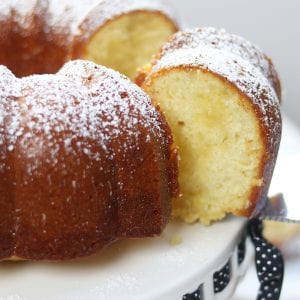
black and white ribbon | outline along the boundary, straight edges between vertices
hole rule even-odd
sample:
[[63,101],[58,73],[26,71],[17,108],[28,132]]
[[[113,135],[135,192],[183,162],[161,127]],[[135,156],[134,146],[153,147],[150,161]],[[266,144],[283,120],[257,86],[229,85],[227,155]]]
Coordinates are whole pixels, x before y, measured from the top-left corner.
[[[284,263],[282,255],[278,249],[263,238],[263,228],[262,221],[258,219],[253,219],[248,222],[247,233],[250,237],[255,249],[255,259],[257,274],[260,285],[257,300],[278,300],[280,296],[283,281],[284,267]],[[215,294],[222,292],[230,282],[231,269],[228,261],[220,270],[214,273],[213,278],[213,285]],[[203,283],[194,292],[185,294],[182,298],[182,300],[205,300],[203,296]],[[241,240],[238,246],[238,263],[241,264],[244,258],[246,249],[245,244],[246,235]]]
[[279,250],[263,238],[262,234],[263,228],[262,221],[257,219],[249,220],[248,227],[248,232],[254,245],[255,249],[255,260],[258,279],[260,283],[260,287],[258,295],[257,300],[275,300],[279,299],[281,291],[283,281],[284,267],[284,263],[282,255]]

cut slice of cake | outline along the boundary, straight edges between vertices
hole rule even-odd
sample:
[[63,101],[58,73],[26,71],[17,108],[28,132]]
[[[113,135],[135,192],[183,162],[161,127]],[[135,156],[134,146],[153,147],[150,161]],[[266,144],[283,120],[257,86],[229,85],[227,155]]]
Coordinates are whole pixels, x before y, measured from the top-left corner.
[[162,0],[79,0],[75,1],[63,0],[2,0],[0,6],[0,63],[8,67],[16,76],[21,77],[36,74],[55,73],[70,59],[79,59],[90,60],[98,64],[113,68],[131,78],[135,78],[137,67],[148,62],[152,56],[178,28],[176,18],[172,8]]
[[79,32],[81,33],[76,36],[73,56],[76,58],[80,57],[117,70],[132,79],[136,76],[136,71],[138,67],[148,62],[154,53],[166,42],[168,38],[178,30],[173,11],[170,7],[160,0],[132,0],[128,1],[120,0],[114,1],[103,1],[98,3],[90,12],[79,26]]
[[200,221],[205,224],[222,218],[228,213],[245,216],[249,216],[259,210],[266,198],[275,163],[281,136],[281,120],[279,108],[280,84],[277,74],[271,62],[258,48],[242,38],[214,28],[203,28],[178,33],[163,47],[151,65],[144,69],[136,80],[162,109],[172,129],[175,141],[179,148],[179,179],[182,197],[174,201],[173,215],[189,222]]

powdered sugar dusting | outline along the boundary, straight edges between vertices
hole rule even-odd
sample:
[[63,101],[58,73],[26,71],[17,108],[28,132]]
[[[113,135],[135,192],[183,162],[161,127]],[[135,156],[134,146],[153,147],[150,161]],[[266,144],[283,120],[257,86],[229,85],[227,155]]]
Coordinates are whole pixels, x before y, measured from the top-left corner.
[[188,30],[175,34],[172,40],[164,46],[161,52],[161,56],[163,56],[179,49],[188,49],[203,48],[218,49],[224,52],[232,54],[244,59],[260,70],[267,79],[269,79],[279,98],[281,97],[280,92],[280,84],[278,79],[278,75],[269,58],[255,45],[242,37],[232,34],[227,33],[224,29],[218,29],[211,27],[206,27],[202,28],[197,28],[192,30]]
[[[1,67],[0,114],[0,139],[5,145],[6,151],[21,153],[24,161],[28,160],[27,170],[29,175],[34,174],[40,167],[39,163],[47,163],[54,167],[60,163],[59,167],[64,168],[59,158],[63,155],[74,157],[86,156],[91,161],[105,161],[114,159],[116,152],[123,153],[133,145],[138,148],[140,143],[157,143],[161,145],[167,142],[159,113],[153,107],[149,98],[145,93],[126,78],[116,72],[89,62],[79,61],[69,62],[57,75],[38,75],[16,79],[5,67]],[[73,190],[78,187],[76,181],[72,181]],[[142,137],[141,131],[147,131],[146,136]],[[51,178],[47,178],[48,183],[51,184]]]
[[[51,37],[57,43],[61,46],[65,47],[67,52],[71,52],[74,39],[76,35],[79,36],[89,37],[90,35],[107,21],[124,13],[137,10],[158,11],[173,18],[174,13],[170,7],[161,0],[131,0],[127,1],[119,0],[77,0],[75,1],[63,0],[6,0],[0,2],[0,22],[3,21],[6,27],[7,19],[11,18],[20,26],[19,30],[25,29],[25,31],[34,28],[34,26],[43,26],[40,31]],[[41,17],[44,21],[43,25],[34,23],[33,16],[35,15]],[[71,53],[67,53],[66,57],[71,57]]]
[[1,1],[0,4],[0,17],[5,18],[13,12],[21,19],[23,19],[30,14],[31,14],[38,0],[25,0],[27,1],[21,0],[11,0],[7,1]]
[[96,30],[107,21],[122,14],[127,13],[133,11],[138,11],[140,10],[161,12],[170,18],[175,21],[177,19],[175,13],[171,7],[163,0],[129,0],[131,1],[117,0],[112,1],[110,0],[103,0],[98,2],[98,4],[92,9],[90,11],[89,15],[85,19],[83,23],[79,27],[78,34],[87,37]]
[[8,18],[12,20],[16,23],[20,25],[23,30],[28,30],[31,28],[33,20],[33,12],[39,13],[39,9],[37,5],[39,0],[11,0],[7,1],[1,1],[0,4],[0,22],[2,21],[6,22]]
[[3,171],[6,166],[5,165],[6,153],[12,151],[17,138],[22,134],[22,130],[20,126],[20,115],[18,107],[14,101],[16,98],[21,96],[20,89],[20,84],[11,72],[4,66],[0,66],[0,144],[1,148],[0,155],[0,171]]
[[48,8],[48,20],[47,24],[51,29],[56,28],[56,30],[65,32],[70,34],[76,32],[77,27],[80,23],[87,15],[94,6],[100,2],[99,0],[81,0],[73,2],[66,0],[50,0]]
[[50,0],[49,3],[48,12],[47,25],[51,30],[60,34],[64,34],[66,38],[65,43],[72,43],[74,36],[78,35],[80,36],[89,37],[92,33],[109,20],[122,14],[138,10],[155,11],[159,11],[173,18],[174,14],[171,8],[162,1],[164,0],[132,0],[128,1],[118,0],[110,1],[112,0],[79,0],[75,2],[71,2],[67,0]]
[[97,23],[97,26],[101,26],[106,21],[123,13],[138,10],[147,10],[160,11],[173,17],[174,13],[168,4],[161,0],[132,0],[128,1],[116,0],[113,1],[109,0],[84,0],[76,1],[76,3],[65,0],[51,0],[49,3],[49,13],[50,17],[49,22],[49,26],[69,26],[74,34],[78,28],[77,27],[85,18],[93,16],[93,21]]

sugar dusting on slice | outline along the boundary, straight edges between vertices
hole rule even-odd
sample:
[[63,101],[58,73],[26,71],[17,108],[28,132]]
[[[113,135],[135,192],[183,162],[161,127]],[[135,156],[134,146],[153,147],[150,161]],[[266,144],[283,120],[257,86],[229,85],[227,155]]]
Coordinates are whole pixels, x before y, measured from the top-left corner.
[[272,86],[276,91],[276,84],[278,84],[278,75],[269,58],[255,45],[242,37],[232,34],[227,33],[224,29],[218,29],[211,27],[206,27],[202,28],[197,28],[192,30],[188,30],[175,34],[171,41],[164,46],[161,52],[161,56],[163,56],[179,49],[187,49],[204,48],[208,47],[212,49],[221,50],[226,56],[226,53],[230,53],[231,55],[235,55],[251,63],[255,67],[259,69],[271,82]]
[[271,149],[277,149],[280,141],[281,119],[279,105],[279,100],[270,79],[278,76],[272,73],[276,72],[270,64],[268,60],[258,48],[245,40],[222,30],[219,31],[212,28],[201,28],[177,33],[162,49],[159,57],[155,62],[150,75],[162,70],[177,67],[192,67],[206,69],[223,77],[233,84],[243,93],[247,95],[259,112],[258,116],[261,120],[266,132],[268,143]]
[[78,35],[88,36],[94,32],[107,21],[112,19],[123,14],[135,11],[149,11],[160,12],[169,17],[175,22],[177,18],[174,11],[166,1],[162,0],[132,0],[128,1],[118,0],[110,1],[112,0],[101,0],[103,1],[98,1],[97,5],[93,7],[90,11],[88,15],[83,21],[83,22],[79,27]]
[[[34,14],[38,15],[44,19],[44,28],[39,29],[47,34],[56,34],[59,38],[59,42],[71,49],[71,45],[75,35],[90,35],[106,22],[124,13],[140,10],[151,11],[159,11],[173,19],[175,19],[173,10],[162,0],[132,0],[128,1],[118,0],[75,0],[77,1],[61,0],[11,0],[0,2],[0,21],[6,22],[9,17],[13,16],[13,20],[23,29],[31,28]],[[80,28],[84,22],[84,33]]]

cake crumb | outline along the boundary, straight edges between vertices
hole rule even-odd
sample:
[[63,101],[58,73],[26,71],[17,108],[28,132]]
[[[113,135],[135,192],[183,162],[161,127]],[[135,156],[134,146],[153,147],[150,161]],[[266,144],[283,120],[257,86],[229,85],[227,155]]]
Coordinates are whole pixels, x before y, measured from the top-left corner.
[[170,239],[169,241],[170,245],[175,246],[182,244],[183,240],[181,236],[179,235],[173,235]]

